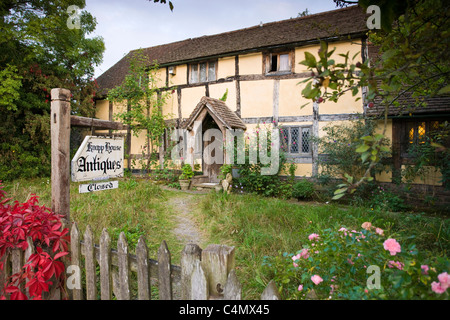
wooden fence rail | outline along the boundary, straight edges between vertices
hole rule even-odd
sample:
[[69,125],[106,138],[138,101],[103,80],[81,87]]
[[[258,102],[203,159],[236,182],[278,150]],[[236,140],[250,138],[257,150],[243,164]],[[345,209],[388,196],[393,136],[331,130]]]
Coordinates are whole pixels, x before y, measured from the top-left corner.
[[[118,236],[117,249],[111,248],[111,239],[105,228],[102,232],[99,245],[95,244],[91,227],[87,227],[82,237],[77,225],[73,223],[71,229],[70,258],[67,263],[67,286],[70,299],[77,300],[110,300],[114,298],[118,300],[128,300],[132,299],[147,300],[151,299],[152,287],[156,287],[160,300],[180,299],[185,300],[204,300],[213,299],[240,300],[242,296],[242,290],[234,269],[235,260],[233,247],[221,245],[208,245],[203,251],[197,244],[187,244],[181,254],[181,266],[171,265],[171,254],[164,240],[157,251],[157,260],[149,259],[148,249],[143,236],[139,239],[134,254],[130,254],[126,238],[123,232]],[[19,250],[15,249],[6,259],[10,259],[0,276],[1,287],[7,276],[18,272],[32,253],[33,248],[30,240],[30,247],[24,254]],[[277,288],[271,281],[261,296],[261,300],[276,300],[280,299]]]

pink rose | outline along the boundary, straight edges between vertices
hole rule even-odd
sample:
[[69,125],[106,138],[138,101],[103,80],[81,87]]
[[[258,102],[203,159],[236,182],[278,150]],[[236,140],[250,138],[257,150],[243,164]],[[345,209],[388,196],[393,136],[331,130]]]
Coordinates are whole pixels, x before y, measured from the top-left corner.
[[436,282],[432,282],[431,287],[432,287],[432,291],[434,291],[436,293],[441,294],[445,292],[446,290],[442,287],[440,283]]
[[380,228],[376,228],[375,232],[380,235],[383,235],[384,233],[384,231]]
[[308,238],[311,242],[313,240],[317,240],[319,239],[319,235],[315,233],[313,233],[309,235]]
[[393,268],[395,267],[400,270],[403,270],[404,264],[402,262],[396,261],[388,261],[388,266],[389,268]]
[[305,259],[308,259],[309,257],[309,253],[308,249],[303,249],[300,253],[299,255],[301,255],[299,256]]
[[314,275],[311,277],[311,281],[315,284],[317,285],[323,281],[323,279],[318,275]]
[[421,265],[422,273],[426,275],[428,274],[429,266],[427,265]]
[[298,291],[302,291],[303,289],[303,285],[299,285],[298,290]]
[[389,251],[391,255],[397,255],[395,254],[401,252],[401,247],[399,243],[394,239],[390,239],[387,239],[383,244],[385,250]]
[[439,274],[438,277],[441,287],[445,290],[450,286],[450,278],[447,272],[446,272]]
[[361,226],[362,228],[366,230],[370,230],[370,229],[372,226],[373,225],[369,222],[364,222]]
[[295,261],[299,260],[300,258],[300,254],[296,254],[298,255],[292,257],[293,262],[294,260],[293,265],[294,267],[298,267],[298,265]]

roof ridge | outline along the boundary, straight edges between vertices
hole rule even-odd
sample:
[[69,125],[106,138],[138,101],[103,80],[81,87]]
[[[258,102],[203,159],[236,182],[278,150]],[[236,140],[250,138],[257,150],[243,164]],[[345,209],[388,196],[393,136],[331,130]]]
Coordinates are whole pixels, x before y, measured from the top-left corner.
[[191,41],[207,37],[224,36],[222,35],[232,34],[253,29],[257,29],[262,27],[285,23],[288,22],[306,20],[320,16],[328,15],[333,13],[351,10],[360,6],[356,5],[353,5],[343,8],[339,8],[334,10],[326,11],[321,12],[301,17],[291,18],[277,21],[273,21],[266,23],[262,25],[256,25],[238,29],[208,35],[204,35],[200,36],[172,42],[143,48],[134,49],[129,52],[137,51],[141,49],[146,50],[144,49],[156,48],[165,46],[172,45],[179,43]]

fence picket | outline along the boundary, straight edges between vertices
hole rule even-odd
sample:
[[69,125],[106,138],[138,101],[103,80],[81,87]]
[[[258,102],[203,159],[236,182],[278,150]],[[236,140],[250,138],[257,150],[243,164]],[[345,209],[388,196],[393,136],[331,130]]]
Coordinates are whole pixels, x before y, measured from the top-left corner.
[[143,237],[141,236],[138,241],[137,248],[136,246],[137,266],[138,288],[138,300],[150,300],[150,279],[149,274],[148,255],[148,251],[147,246]]
[[128,251],[128,246],[126,238],[124,232],[120,232],[119,239],[117,244],[118,248],[119,272],[119,295],[118,300],[130,300],[131,296],[130,295],[130,273]]
[[193,270],[191,277],[190,295],[192,300],[208,300],[209,296],[209,287],[205,272],[199,260],[194,261]]
[[171,272],[171,256],[165,241],[162,242],[158,251],[158,263],[159,277],[158,275],[159,281],[159,296],[160,300],[172,300]]
[[[159,300],[172,300],[174,289],[177,297],[180,291],[182,300],[204,300],[215,299],[242,300],[242,287],[236,275],[234,268],[234,248],[222,245],[209,245],[203,250],[196,244],[187,244],[181,254],[181,266],[175,266],[171,264],[171,255],[166,242],[162,241],[157,253],[157,261],[150,259],[148,249],[144,237],[140,237],[136,249],[136,255],[130,255],[126,237],[124,233],[120,233],[117,245],[117,250],[111,248],[111,239],[106,229],[102,231],[99,247],[94,244],[92,230],[88,225],[84,235],[84,241],[81,241],[77,224],[73,223],[71,233],[71,263],[76,266],[80,266],[81,255],[85,255],[86,283],[86,295],[88,300],[97,299],[95,268],[97,260],[100,266],[100,296],[102,300],[111,299],[113,293],[118,300],[131,300],[131,272],[137,272],[138,288],[137,299],[142,300],[149,300],[151,296],[151,290],[150,278],[158,280]],[[276,284],[271,280],[261,296],[261,300],[281,300]],[[73,299],[82,299],[83,288],[77,288],[72,290]],[[182,285],[179,290],[177,285]]]
[[[74,221],[71,228],[71,240],[70,244],[71,256],[71,263],[75,268],[75,272],[80,271],[81,269],[81,252],[80,235],[78,227]],[[75,287],[75,283],[72,283],[73,290],[71,290],[72,294],[72,298],[75,300],[83,300],[83,291],[82,286]],[[77,281],[74,276],[73,281]]]
[[184,248],[181,255],[181,300],[191,300],[191,277],[194,267],[196,263],[201,261],[201,257],[202,249],[198,245],[194,244],[187,244]]
[[272,280],[271,280],[264,291],[263,292],[261,296],[261,300],[280,300],[281,298],[277,288],[274,281]]
[[96,265],[95,261],[93,237],[93,233],[89,225],[88,225],[86,229],[84,237],[85,249],[85,258],[86,280],[86,290],[87,300],[97,300],[96,272]]
[[228,276],[228,278],[226,284],[225,283],[224,298],[226,300],[241,300],[242,292],[241,284],[238,280],[236,275],[235,270],[231,270]]
[[112,287],[111,264],[111,240],[106,228],[104,228],[101,235],[100,242],[100,262],[99,260],[100,268],[100,282],[101,300],[112,300]]

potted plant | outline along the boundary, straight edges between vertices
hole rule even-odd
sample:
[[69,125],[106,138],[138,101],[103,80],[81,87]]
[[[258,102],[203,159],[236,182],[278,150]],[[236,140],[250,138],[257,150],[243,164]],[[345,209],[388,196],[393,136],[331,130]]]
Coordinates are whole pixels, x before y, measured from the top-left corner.
[[188,190],[190,185],[191,179],[194,175],[194,173],[190,164],[184,164],[182,168],[182,173],[179,177],[179,185],[180,183],[181,190]]

